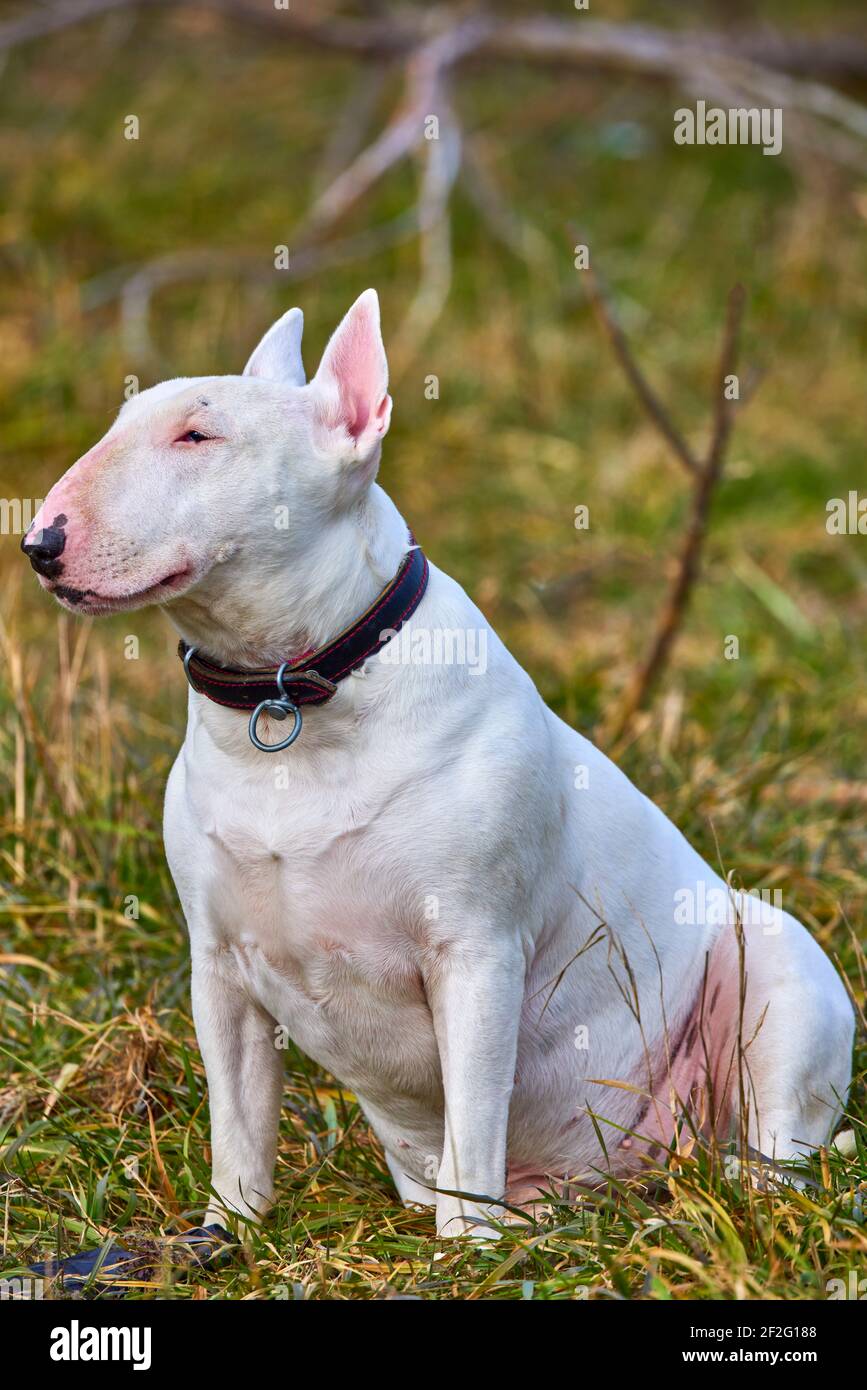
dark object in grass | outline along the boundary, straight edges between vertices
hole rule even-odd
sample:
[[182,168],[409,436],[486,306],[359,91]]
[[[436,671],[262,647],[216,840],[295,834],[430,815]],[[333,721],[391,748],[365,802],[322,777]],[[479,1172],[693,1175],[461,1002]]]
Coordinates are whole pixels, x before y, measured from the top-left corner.
[[45,1278],[58,1279],[64,1292],[79,1293],[85,1290],[102,1291],[110,1288],[120,1294],[125,1287],[151,1278],[163,1252],[169,1249],[173,1262],[201,1266],[219,1262],[226,1257],[229,1247],[236,1243],[228,1231],[217,1223],[205,1227],[194,1228],[138,1251],[127,1250],[120,1246],[100,1247],[58,1260],[50,1259],[30,1266],[33,1272]]

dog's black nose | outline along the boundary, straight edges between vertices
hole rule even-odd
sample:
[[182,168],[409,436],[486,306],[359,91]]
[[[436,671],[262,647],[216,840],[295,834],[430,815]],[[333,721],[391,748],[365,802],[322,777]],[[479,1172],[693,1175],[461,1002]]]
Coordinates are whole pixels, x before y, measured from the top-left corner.
[[66,536],[62,527],[52,526],[35,531],[31,536],[25,535],[21,543],[21,549],[27,555],[34,570],[48,578],[56,577],[63,569],[57,560],[65,548]]

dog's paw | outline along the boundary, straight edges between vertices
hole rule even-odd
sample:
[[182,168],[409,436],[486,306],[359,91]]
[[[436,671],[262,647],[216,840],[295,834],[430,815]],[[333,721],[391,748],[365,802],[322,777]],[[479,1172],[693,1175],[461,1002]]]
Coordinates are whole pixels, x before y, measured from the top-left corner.
[[759,1158],[743,1161],[738,1155],[729,1155],[726,1160],[725,1168],[726,1176],[730,1181],[736,1181],[759,1192],[767,1192],[787,1186],[802,1192],[814,1183],[808,1178],[794,1170],[768,1160]]
[[848,1129],[838,1133],[832,1142],[832,1148],[844,1158],[852,1158],[856,1156],[857,1152],[857,1142],[854,1130]]
[[482,1247],[493,1245],[501,1239],[503,1232],[480,1220],[473,1221],[458,1217],[450,1219],[443,1227],[437,1226],[437,1234],[439,1238],[448,1240],[457,1239],[468,1239]]
[[503,1232],[491,1224],[491,1219],[496,1217],[496,1212],[491,1208],[461,1199],[447,1198],[437,1202],[437,1235],[442,1239],[467,1238],[483,1244],[488,1244],[498,1241]]

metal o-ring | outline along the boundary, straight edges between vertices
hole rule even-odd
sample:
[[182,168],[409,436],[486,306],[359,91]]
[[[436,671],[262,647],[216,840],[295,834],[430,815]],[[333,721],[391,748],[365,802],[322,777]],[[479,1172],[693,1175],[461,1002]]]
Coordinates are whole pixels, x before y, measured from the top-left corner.
[[[301,732],[302,722],[301,710],[296,704],[287,698],[267,699],[260,702],[252,712],[249,723],[249,737],[254,746],[262,751],[275,752],[288,748],[297,738]],[[282,720],[291,712],[294,717],[294,725],[288,736],[279,743],[269,744],[263,742],[258,736],[256,731],[258,721],[262,713],[267,711],[272,713],[275,718]]]

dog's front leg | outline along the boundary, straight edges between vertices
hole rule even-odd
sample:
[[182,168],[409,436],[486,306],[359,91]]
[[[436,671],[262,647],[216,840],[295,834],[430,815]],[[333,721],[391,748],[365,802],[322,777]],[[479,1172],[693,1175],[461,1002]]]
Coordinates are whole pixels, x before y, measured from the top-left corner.
[[211,1123],[212,1171],[212,1196],[204,1223],[225,1222],[227,1214],[258,1218],[271,1202],[283,1082],[283,1060],[276,1043],[273,1020],[250,998],[210,951],[193,957],[192,998],[196,1032],[207,1075]]
[[[445,1103],[444,1146],[437,1181],[437,1230],[439,1235],[497,1236],[487,1220],[501,1216],[503,1207],[496,1205],[505,1191],[507,1133],[510,1099],[514,1083],[517,1044],[525,977],[525,963],[519,942],[509,939],[481,946],[454,949],[442,955],[426,985],[440,1055]],[[462,1192],[493,1199],[491,1206],[446,1193]]]

